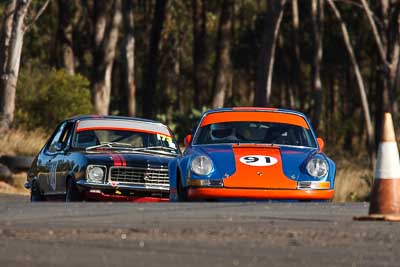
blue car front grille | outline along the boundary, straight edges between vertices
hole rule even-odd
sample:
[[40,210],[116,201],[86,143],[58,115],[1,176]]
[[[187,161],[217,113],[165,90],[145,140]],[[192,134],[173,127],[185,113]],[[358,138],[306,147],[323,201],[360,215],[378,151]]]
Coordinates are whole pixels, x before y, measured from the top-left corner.
[[141,167],[114,167],[116,166],[110,168],[110,172],[109,181],[112,182],[116,182],[130,184],[146,185],[150,185],[154,186],[159,185],[164,186],[169,184],[168,169],[160,167],[149,167],[145,168]]

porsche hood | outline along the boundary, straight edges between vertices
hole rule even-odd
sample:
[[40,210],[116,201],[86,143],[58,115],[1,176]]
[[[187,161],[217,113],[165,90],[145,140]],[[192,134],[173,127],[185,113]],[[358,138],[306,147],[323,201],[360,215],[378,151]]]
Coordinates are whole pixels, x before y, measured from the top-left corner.
[[316,148],[279,147],[280,146],[244,144],[236,145],[230,145],[204,146],[195,148],[199,154],[205,154],[211,158],[214,164],[215,172],[212,178],[224,178],[224,187],[231,188],[254,188],[283,189],[296,189],[297,185],[297,181],[301,174],[301,169],[304,162],[316,152]]

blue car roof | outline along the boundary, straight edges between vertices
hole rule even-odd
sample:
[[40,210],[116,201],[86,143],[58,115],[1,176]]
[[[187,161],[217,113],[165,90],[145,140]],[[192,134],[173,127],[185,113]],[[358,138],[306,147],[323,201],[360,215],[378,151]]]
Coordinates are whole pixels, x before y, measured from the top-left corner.
[[141,118],[133,117],[121,116],[97,115],[79,115],[68,119],[66,120],[75,121],[89,119],[102,119],[100,118],[109,119],[122,119],[139,121],[146,122],[154,123],[158,123],[162,124],[162,123],[158,121]]

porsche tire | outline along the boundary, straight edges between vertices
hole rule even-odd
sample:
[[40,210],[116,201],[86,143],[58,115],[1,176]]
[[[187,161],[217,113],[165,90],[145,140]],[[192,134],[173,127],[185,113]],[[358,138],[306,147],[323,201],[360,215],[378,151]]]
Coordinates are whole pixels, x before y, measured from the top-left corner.
[[68,202],[78,202],[83,200],[82,196],[77,187],[74,179],[72,178],[71,178],[67,180],[66,192],[65,201]]
[[41,192],[40,189],[38,182],[34,181],[33,180],[31,188],[30,201],[33,202],[37,202],[44,201],[44,197]]

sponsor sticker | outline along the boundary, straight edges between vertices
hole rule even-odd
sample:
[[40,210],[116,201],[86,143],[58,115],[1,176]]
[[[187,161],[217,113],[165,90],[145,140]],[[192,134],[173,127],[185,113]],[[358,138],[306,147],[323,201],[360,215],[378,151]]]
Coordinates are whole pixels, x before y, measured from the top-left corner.
[[166,142],[167,143],[169,147],[176,149],[176,145],[173,143],[172,138],[172,137],[166,135],[158,134],[157,135],[157,139],[163,142]]
[[275,157],[263,155],[247,155],[240,158],[240,162],[246,165],[255,166],[271,166],[277,163],[278,161]]

